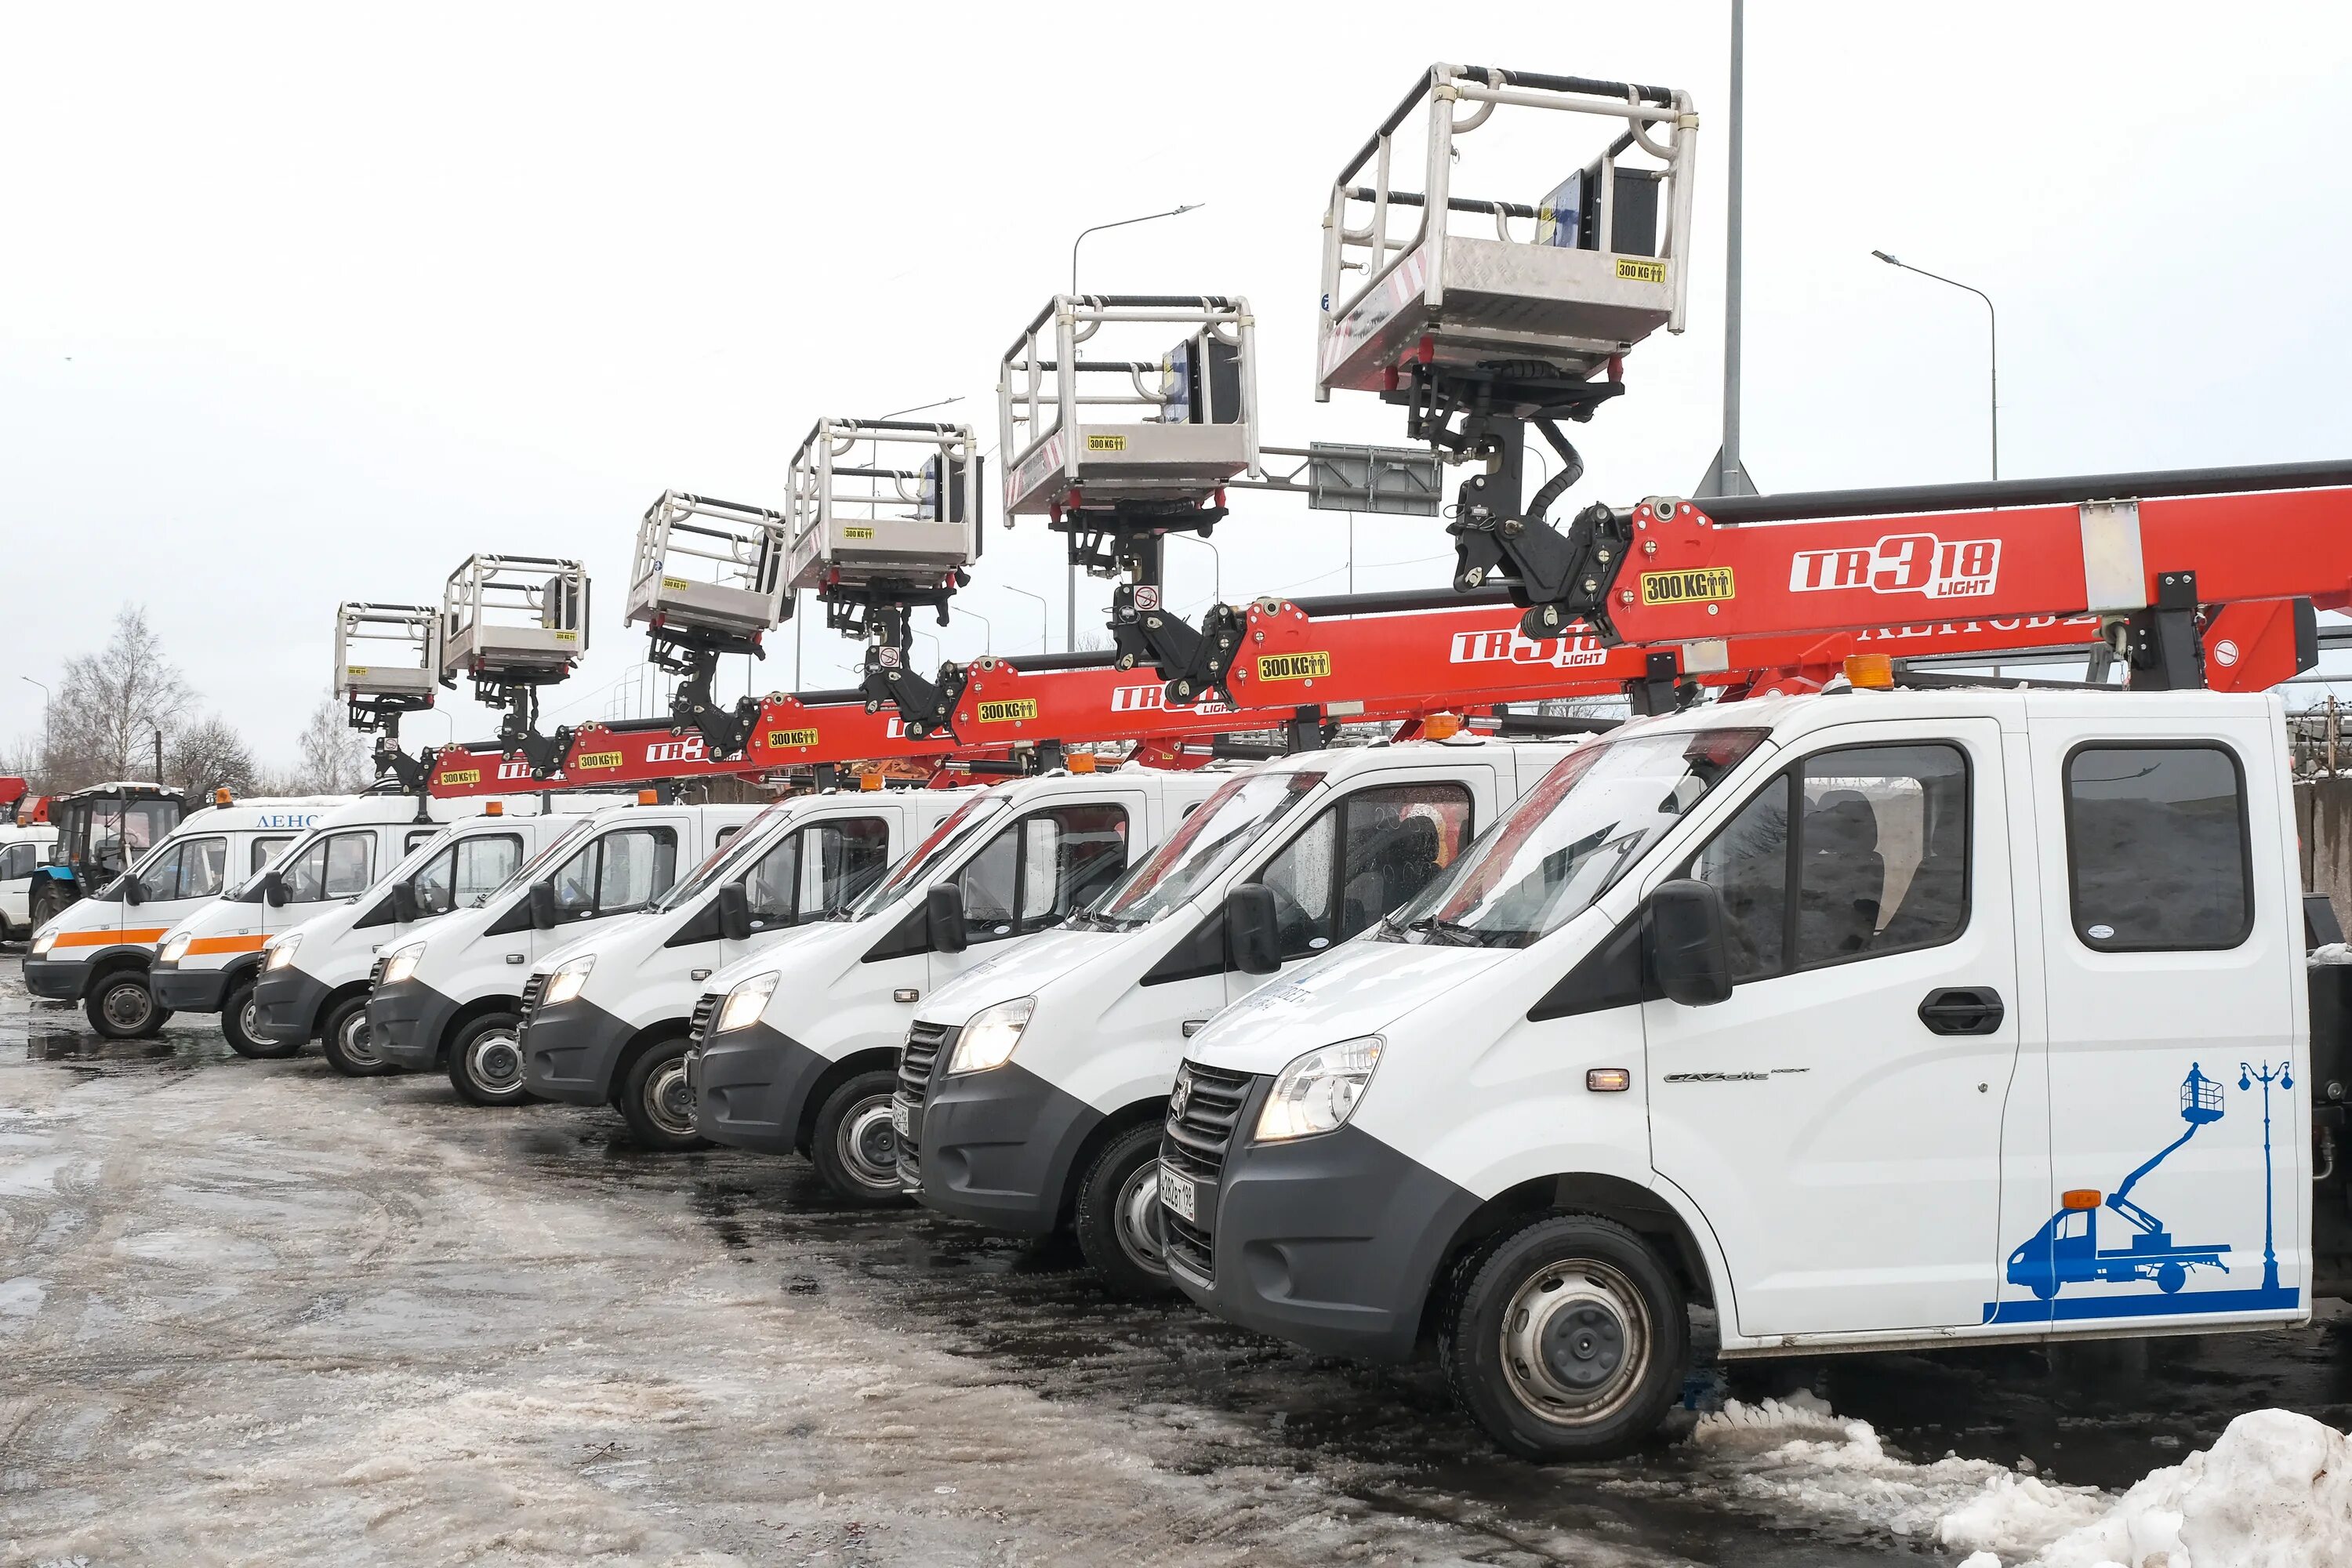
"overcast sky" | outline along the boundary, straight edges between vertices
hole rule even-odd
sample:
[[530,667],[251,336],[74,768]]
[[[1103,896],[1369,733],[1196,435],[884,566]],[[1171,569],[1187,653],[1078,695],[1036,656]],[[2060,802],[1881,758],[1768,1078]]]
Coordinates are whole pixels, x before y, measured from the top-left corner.
[[[1310,350],[1323,198],[1338,168],[1434,58],[1685,87],[1703,114],[1690,330],[1635,352],[1626,395],[1579,432],[1590,476],[1555,511],[1692,489],[1719,435],[1727,3],[1529,5],[782,6],[11,7],[0,124],[0,739],[37,733],[45,681],[127,601],[143,603],[198,693],[277,761],[328,685],[332,608],[342,598],[424,601],[474,551],[580,557],[596,584],[591,657],[549,700],[549,725],[616,712],[645,639],[619,623],[635,521],[666,487],[781,506],[791,453],[819,415],[873,415],[947,397],[993,444],[995,364],[1013,335],[1068,278],[1072,236],[1087,226],[1195,201],[1202,211],[1087,239],[1080,281],[1090,291],[1245,293],[1258,313],[1263,439],[1402,442],[1400,415],[1368,395],[1312,401]],[[2352,22],[2315,5],[1759,4],[1748,16],[1746,456],[1765,490],[1981,477],[1987,463],[1985,310],[1974,298],[1871,260],[1874,247],[1984,288],[2001,310],[2001,470],[2011,477],[2352,454],[2346,254],[2352,251]],[[1217,532],[1225,596],[1343,587],[1347,521],[1282,498],[1246,501]],[[942,643],[950,657],[1037,647],[1038,607],[995,584],[1048,589],[1061,647],[1058,539],[992,522],[987,557]],[[1358,528],[1359,587],[1442,583],[1445,536],[1427,519]],[[1523,115],[1511,133],[1530,188],[1469,192],[1529,200],[1591,155],[1594,127]],[[857,650],[819,624],[805,628],[803,687],[846,685]],[[486,735],[494,723],[461,692],[408,729],[412,743]],[[1174,599],[1207,599],[1209,553],[1175,548]],[[791,632],[751,683],[793,686]],[[1087,584],[1078,623],[1097,629],[1108,589]]]

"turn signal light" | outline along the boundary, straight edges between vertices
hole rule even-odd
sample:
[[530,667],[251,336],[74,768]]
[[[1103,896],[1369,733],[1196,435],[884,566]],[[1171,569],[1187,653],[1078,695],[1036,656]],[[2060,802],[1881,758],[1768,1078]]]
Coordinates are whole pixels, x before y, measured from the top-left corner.
[[658,803],[658,793],[652,789],[645,789],[638,792],[637,802],[640,805],[653,805]]
[[1843,672],[1851,686],[1856,689],[1885,690],[1894,689],[1893,659],[1886,655],[1863,654],[1847,656],[1843,662]]
[[503,813],[503,803],[499,801],[492,801],[486,804],[485,808],[485,815],[488,816],[501,816]]
[[1070,753],[1066,759],[1068,771],[1073,773],[1090,773],[1096,771],[1097,763],[1093,752],[1081,752]]
[[864,791],[879,791],[885,787],[885,777],[878,772],[870,772],[859,775],[859,790]]
[[1423,738],[1434,741],[1441,741],[1450,739],[1460,733],[1464,726],[1461,716],[1454,713],[1442,712],[1430,715],[1423,721]]
[[2094,1210],[2099,1206],[2102,1194],[2098,1191],[2091,1189],[2070,1189],[2063,1194],[2062,1203],[2064,1209],[2072,1211]]
[[1625,1092],[1631,1088],[1631,1075],[1629,1069],[1616,1068],[1597,1068],[1587,1071],[1586,1085],[1589,1091],[1602,1093]]

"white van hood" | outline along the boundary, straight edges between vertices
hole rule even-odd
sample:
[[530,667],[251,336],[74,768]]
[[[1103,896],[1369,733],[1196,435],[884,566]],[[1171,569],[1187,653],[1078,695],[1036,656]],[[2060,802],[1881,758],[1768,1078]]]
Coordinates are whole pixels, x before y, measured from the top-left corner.
[[[1038,994],[1059,982],[1083,987],[1088,978],[1081,973],[1126,947],[1136,933],[1057,928],[1009,941],[1003,951],[960,974],[922,1002],[914,1016],[919,1021],[960,1026],[981,1010],[1000,1002]],[[1106,994],[1105,1002],[1124,989],[1123,984]]]
[[1512,950],[1410,944],[1358,939],[1302,967],[1293,977],[1274,980],[1218,1013],[1187,1047],[1186,1058],[1237,1072],[1274,1073],[1306,1050],[1381,1031],[1423,1005],[1475,1006],[1474,987],[1485,973],[1509,956]]

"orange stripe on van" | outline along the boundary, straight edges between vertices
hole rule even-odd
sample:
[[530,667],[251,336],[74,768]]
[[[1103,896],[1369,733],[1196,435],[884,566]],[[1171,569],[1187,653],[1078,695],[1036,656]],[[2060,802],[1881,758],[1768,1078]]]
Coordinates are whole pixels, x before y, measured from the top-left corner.
[[268,939],[265,934],[256,933],[250,935],[197,938],[192,941],[187,951],[189,956],[256,952],[261,950]]
[[167,928],[146,928],[116,931],[104,929],[59,932],[53,946],[59,949],[116,945],[153,945],[163,938]]

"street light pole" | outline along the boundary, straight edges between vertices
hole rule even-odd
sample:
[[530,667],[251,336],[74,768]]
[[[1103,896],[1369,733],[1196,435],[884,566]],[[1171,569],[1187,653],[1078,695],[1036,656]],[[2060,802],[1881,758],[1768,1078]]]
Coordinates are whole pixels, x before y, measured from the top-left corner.
[[50,752],[53,743],[50,724],[51,693],[46,684],[20,675],[20,679],[36,686],[44,693],[44,712],[42,765],[45,770],[50,766]]
[[1999,477],[1998,403],[1998,349],[1997,313],[1990,296],[1972,286],[1904,262],[1884,250],[1874,249],[1871,254],[1885,263],[1967,291],[1977,296],[1987,307],[1989,319],[1990,352],[1991,478],[1997,480]]
[[[1078,247],[1086,237],[1097,232],[1179,216],[1198,209],[1206,204],[1183,204],[1173,209],[1097,225],[1081,230],[1073,240],[1070,292],[1073,297],[1078,294]],[[1067,568],[1066,606],[1066,651],[1076,651],[1076,592],[1078,568],[1074,563]]]
[[1039,603],[1041,615],[1040,654],[1048,651],[1050,639],[1050,603],[1045,596],[1004,584],[999,584],[1007,591]]

